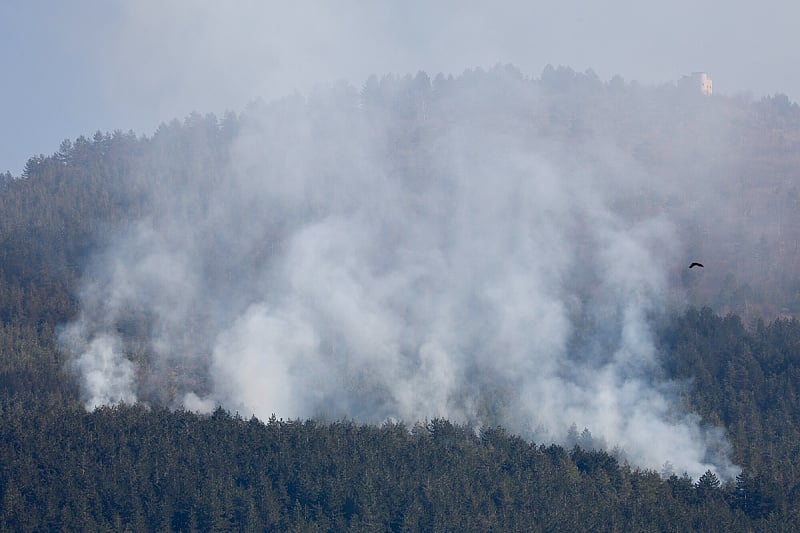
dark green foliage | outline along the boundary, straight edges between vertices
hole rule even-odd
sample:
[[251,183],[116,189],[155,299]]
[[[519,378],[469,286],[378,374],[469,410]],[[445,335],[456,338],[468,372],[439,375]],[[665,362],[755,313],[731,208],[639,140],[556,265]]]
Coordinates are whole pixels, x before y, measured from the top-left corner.
[[[726,503],[727,492],[717,485],[706,489],[703,507],[675,492],[656,473],[620,466],[604,452],[565,451],[557,446],[536,446],[494,429],[479,436],[471,429],[437,419],[411,430],[398,423],[379,427],[340,422],[322,425],[313,422],[243,419],[220,410],[209,416],[140,407],[103,408],[89,414],[76,406],[63,405],[48,411],[30,410],[5,404],[0,419],[0,490],[4,499],[0,522],[8,529],[46,530],[48,524],[71,524],[77,529],[182,530],[284,530],[316,528],[326,531],[353,529],[411,531],[438,529],[476,531],[666,530],[692,519],[706,529],[718,522],[743,531],[747,523],[744,513]],[[714,524],[704,520],[708,512],[716,516]]]
[[[800,504],[800,473],[796,461],[800,454],[800,322],[794,319],[778,319],[767,325],[760,321],[749,331],[738,317],[731,315],[723,317],[715,314],[709,308],[691,309],[672,323],[662,334],[664,360],[670,374],[676,379],[691,379],[693,384],[685,399],[686,407],[698,413],[708,422],[725,427],[733,450],[733,461],[745,469],[737,479],[734,504],[754,519],[782,517],[795,523],[798,518],[796,510]],[[714,479],[701,479],[699,489]]]
[[[0,408],[0,489],[3,499],[0,525],[7,530],[77,529],[182,530],[410,530],[635,531],[658,530],[749,531],[794,530],[797,523],[796,437],[791,428],[773,427],[771,420],[796,420],[797,411],[792,399],[774,405],[778,392],[798,386],[793,373],[798,358],[791,347],[800,344],[800,323],[782,320],[748,332],[736,317],[720,317],[707,310],[690,310],[663,332],[664,347],[674,369],[693,368],[708,379],[698,379],[686,402],[716,409],[701,413],[708,419],[723,419],[729,430],[737,460],[745,469],[734,483],[724,484],[710,471],[698,479],[631,469],[604,451],[534,445],[495,427],[479,431],[438,419],[410,428],[400,424],[361,426],[347,421],[320,425],[311,421],[245,420],[219,409],[209,417],[140,406],[105,408],[87,414],[67,391],[38,399],[19,385],[4,388]],[[26,368],[26,360],[46,361],[48,350],[29,339],[29,333],[6,326],[2,337],[7,368]],[[737,402],[727,391],[731,367],[756,364],[763,369],[752,386],[766,404]],[[29,375],[34,389],[42,379],[61,379],[57,362]],[[749,416],[753,426],[738,423]]]
[[[709,379],[698,379],[687,398],[708,419],[721,419],[727,425],[737,460],[745,469],[734,482],[724,484],[710,471],[695,481],[687,477],[632,469],[604,451],[531,444],[496,427],[478,431],[440,419],[410,428],[400,424],[363,426],[344,421],[321,424],[311,421],[245,420],[219,409],[210,416],[139,406],[106,407],[87,414],[75,400],[74,391],[57,383],[68,383],[57,358],[46,364],[53,347],[36,342],[37,332],[6,326],[0,333],[3,369],[0,397],[0,530],[99,529],[122,530],[366,530],[571,531],[657,530],[750,531],[795,530],[798,522],[797,438],[793,427],[778,427],[773,420],[796,421],[797,411],[793,397],[775,404],[776,397],[797,387],[795,346],[800,344],[800,322],[782,320],[747,331],[735,317],[720,317],[706,309],[689,311],[663,332],[665,350],[676,368],[694,368]],[[731,367],[751,364],[762,367],[749,404],[727,391]],[[12,370],[26,370],[27,389]],[[53,393],[42,396],[33,392],[50,387]],[[706,354],[701,361],[692,358],[695,352]]]
[[[727,430],[734,462],[744,469],[734,482],[723,483],[710,471],[695,481],[682,473],[637,471],[596,446],[590,433],[575,431],[570,447],[531,444],[498,428],[475,430],[438,419],[410,428],[401,425],[361,426],[353,423],[243,419],[220,410],[208,416],[133,405],[84,412],[64,355],[56,351],[55,328],[76,315],[77,279],[91,269],[92,253],[119,228],[144,216],[160,187],[202,188],[211,180],[223,180],[231,142],[240,128],[239,117],[193,116],[161,126],[151,139],[119,132],[65,141],[54,155],[31,157],[21,177],[0,173],[0,531],[225,531],[434,531],[782,531],[800,530],[800,324],[793,318],[754,323],[749,329],[737,315],[718,316],[710,308],[692,309],[674,319],[659,335],[665,375],[685,383],[684,408]],[[473,102],[471,109],[503,122],[511,133],[540,135],[576,143],[596,135],[569,110],[593,110],[607,134],[645,166],[669,160],[672,143],[691,123],[674,123],[697,111],[698,102],[680,103],[669,90],[649,90],[617,80],[607,84],[564,68],[546,70],[540,82],[525,79],[511,66],[488,71],[470,71],[456,79],[423,75],[368,80],[359,98],[352,89],[340,95],[374,122],[392,116],[385,149],[394,172],[416,171],[414,154],[431,128],[474,119],[462,116],[454,98],[467,99],[491,87],[497,98]],[[734,116],[741,150],[749,158],[733,175],[754,210],[781,212],[779,232],[759,238],[748,233],[748,246],[720,242],[716,264],[726,268],[706,287],[686,275],[682,281],[695,301],[714,301],[747,317],[800,311],[800,282],[793,268],[775,269],[774,264],[796,265],[798,193],[791,181],[799,165],[800,112],[781,95],[752,104],[719,97],[709,102]],[[652,214],[657,206],[654,199],[635,197],[619,208]],[[668,125],[670,144],[641,126],[654,121]],[[530,111],[520,115],[518,107],[496,105],[510,98]],[[749,222],[732,221],[732,234]],[[645,120],[627,109],[647,110]],[[780,198],[778,206],[757,199]],[[659,198],[667,206],[682,199]],[[125,335],[138,336],[137,323]],[[661,97],[671,105],[653,105]]]

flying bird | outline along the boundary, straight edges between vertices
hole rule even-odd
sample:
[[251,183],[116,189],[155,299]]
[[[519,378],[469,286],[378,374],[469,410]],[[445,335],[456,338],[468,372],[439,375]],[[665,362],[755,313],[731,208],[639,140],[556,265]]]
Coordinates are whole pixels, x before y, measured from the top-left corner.
[[704,265],[698,262],[693,262],[689,265],[689,269],[696,267],[704,268]]

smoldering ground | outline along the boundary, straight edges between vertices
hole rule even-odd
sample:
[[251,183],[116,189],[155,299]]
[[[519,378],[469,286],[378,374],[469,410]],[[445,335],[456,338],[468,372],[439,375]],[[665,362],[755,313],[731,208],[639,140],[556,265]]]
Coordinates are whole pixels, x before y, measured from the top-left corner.
[[[652,327],[666,314],[671,292],[670,265],[682,263],[682,245],[673,221],[662,212],[637,209],[630,185],[656,198],[664,184],[610,137],[599,135],[593,114],[562,107],[538,80],[527,79],[511,67],[453,77],[370,78],[361,91],[344,84],[249,107],[237,122],[235,133],[182,152],[153,150],[137,170],[151,186],[149,206],[141,218],[117,232],[94,258],[81,287],[81,315],[61,332],[62,343],[73,355],[72,367],[80,375],[87,407],[144,400],[206,412],[217,405],[260,417],[348,417],[371,423],[396,418],[411,422],[439,416],[476,426],[499,424],[537,441],[563,441],[572,425],[589,428],[597,443],[622,449],[633,464],[658,469],[666,462],[696,477],[710,468],[726,479],[736,474],[721,430],[705,427],[677,404],[679,385],[663,378]],[[186,131],[220,131],[214,120],[195,117]],[[167,133],[154,135],[155,146]],[[177,178],[168,169],[183,169]]]

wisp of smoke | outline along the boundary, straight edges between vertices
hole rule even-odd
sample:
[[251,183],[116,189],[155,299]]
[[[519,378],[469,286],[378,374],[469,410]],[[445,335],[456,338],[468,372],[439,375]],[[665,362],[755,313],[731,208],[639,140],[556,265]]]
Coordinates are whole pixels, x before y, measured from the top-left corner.
[[155,179],[150,212],[116,237],[95,259],[81,291],[82,313],[61,334],[81,378],[87,407],[145,400],[205,412],[218,405],[261,417],[350,417],[367,423],[397,418],[411,422],[439,416],[474,425],[499,424],[533,439],[563,441],[573,425],[590,428],[596,442],[622,449],[631,463],[656,470],[667,462],[695,477],[710,469],[727,479],[738,471],[728,460],[724,435],[679,409],[676,384],[661,378],[652,328],[668,303],[667,271],[681,249],[672,222],[660,216],[625,217],[613,209],[630,182],[647,183],[648,175],[611,142],[580,134],[567,144],[541,133],[535,115],[545,105],[534,84],[522,84],[526,93],[502,93],[520,87],[438,80],[432,84],[422,74],[414,79],[369,81],[360,95],[347,85],[254,106],[245,113],[221,174],[199,183]]

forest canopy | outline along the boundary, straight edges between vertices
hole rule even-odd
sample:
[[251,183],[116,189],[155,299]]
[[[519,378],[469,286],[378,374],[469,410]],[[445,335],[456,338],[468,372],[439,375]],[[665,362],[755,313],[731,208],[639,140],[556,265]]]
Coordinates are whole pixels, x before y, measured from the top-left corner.
[[[758,100],[688,93],[676,86],[648,87],[557,67],[530,79],[510,65],[452,75],[373,76],[360,89],[344,84],[249,107],[222,117],[196,114],[164,124],[150,137],[119,131],[64,141],[55,154],[31,157],[21,176],[0,175],[0,482],[2,529],[38,531],[55,527],[180,530],[298,528],[510,530],[537,523],[542,530],[625,529],[775,530],[800,524],[800,475],[794,463],[800,448],[800,314],[798,172],[800,108],[782,95]],[[697,451],[671,458],[645,452],[652,441],[691,444]],[[661,424],[648,432],[602,417],[604,411],[634,419],[641,412]],[[600,402],[609,394],[617,398],[616,412]]]

